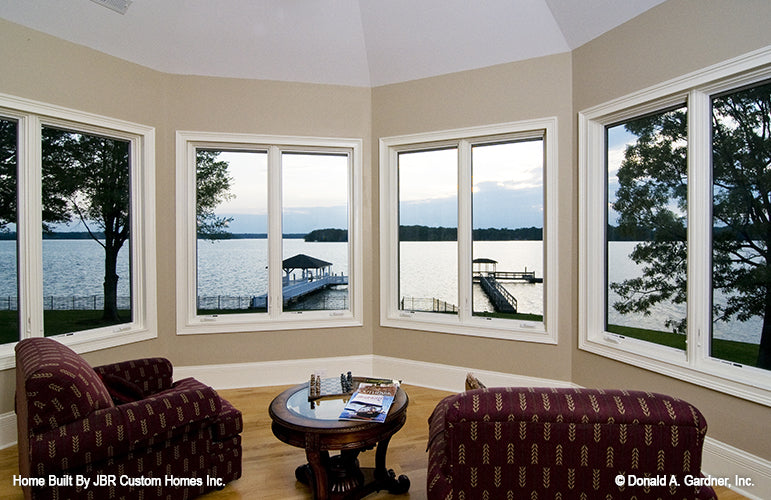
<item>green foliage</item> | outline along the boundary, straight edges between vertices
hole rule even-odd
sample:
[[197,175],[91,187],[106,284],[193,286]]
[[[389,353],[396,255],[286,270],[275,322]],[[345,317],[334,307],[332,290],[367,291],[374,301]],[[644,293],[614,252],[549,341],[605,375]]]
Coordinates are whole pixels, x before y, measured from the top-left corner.
[[17,122],[9,120],[0,120],[0,232],[8,232],[8,224],[15,224],[17,216],[17,198],[16,194],[17,188]]
[[[476,241],[511,241],[516,240],[521,241],[528,240],[541,241],[543,232],[542,228],[530,227],[529,228],[507,229],[492,228],[478,229],[473,229],[473,239]],[[457,241],[457,228],[431,227],[418,225],[406,226],[403,225],[399,227],[399,237],[400,241]]]
[[327,229],[316,229],[307,234],[304,238],[306,242],[348,242],[348,231],[344,229],[339,229],[329,228]]
[[[130,236],[130,213],[129,209],[130,189],[129,142],[97,135],[77,133],[50,127],[42,127],[43,230],[50,231],[49,223],[69,223],[75,220],[81,222],[89,234],[105,250],[104,269],[104,301],[103,320],[109,322],[121,322],[117,304],[117,288],[119,277],[116,270],[119,251]],[[103,235],[101,240],[97,233]]]
[[228,162],[218,160],[219,151],[197,150],[196,155],[196,207],[197,233],[199,238],[212,239],[222,239],[227,238],[229,234],[227,228],[232,218],[217,216],[215,212],[216,207],[223,202],[231,199],[235,196],[230,191],[232,180],[228,173]]

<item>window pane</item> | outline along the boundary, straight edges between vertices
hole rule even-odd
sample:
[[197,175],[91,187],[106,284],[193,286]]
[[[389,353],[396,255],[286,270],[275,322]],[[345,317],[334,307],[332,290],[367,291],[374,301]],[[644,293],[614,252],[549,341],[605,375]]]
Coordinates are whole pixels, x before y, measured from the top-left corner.
[[687,160],[687,109],[682,107],[632,120],[606,129],[607,186],[606,241],[607,290],[606,327],[607,331],[685,350],[686,294]]
[[543,140],[490,144],[472,146],[473,204],[473,313],[477,315],[543,321],[543,164]]
[[457,225],[458,155],[457,148],[399,153],[398,158],[399,188],[399,310],[424,311],[457,314],[458,297],[457,256],[458,252],[457,235]]
[[714,98],[712,102],[713,222],[712,255],[712,322],[711,357],[771,370],[771,274],[767,268],[769,245],[771,241],[771,125],[771,82]]
[[43,282],[44,334],[48,336],[125,323],[132,321],[130,252],[130,168],[129,141],[45,127],[42,131],[42,155]]
[[349,199],[349,156],[338,154],[283,153],[281,160],[282,184],[283,268],[283,294],[284,310],[346,310],[350,308],[348,283],[349,245],[348,211]]
[[16,234],[17,212],[17,122],[0,118],[0,344],[15,342],[19,340],[17,268],[17,238]]
[[267,312],[268,277],[267,156],[267,152],[209,150],[199,149],[196,153],[196,170],[197,276],[197,315],[209,315],[233,313]]

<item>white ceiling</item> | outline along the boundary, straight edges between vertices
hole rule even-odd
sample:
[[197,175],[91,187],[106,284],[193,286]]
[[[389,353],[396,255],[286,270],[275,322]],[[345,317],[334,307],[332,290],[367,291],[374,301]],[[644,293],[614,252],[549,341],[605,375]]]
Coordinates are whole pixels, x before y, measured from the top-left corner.
[[0,0],[0,17],[153,69],[169,73],[365,86],[377,86],[569,51],[661,3],[665,0],[133,0],[124,16],[88,0]]

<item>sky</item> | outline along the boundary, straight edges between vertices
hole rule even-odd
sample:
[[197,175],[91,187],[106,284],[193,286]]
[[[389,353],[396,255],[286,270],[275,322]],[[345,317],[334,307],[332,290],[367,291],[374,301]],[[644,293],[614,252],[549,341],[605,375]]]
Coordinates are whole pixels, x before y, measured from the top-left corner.
[[[283,208],[282,221],[284,233],[305,233],[322,228],[347,228],[348,222],[347,192],[348,186],[348,157],[341,155],[286,154],[282,155],[282,196]],[[222,152],[219,159],[229,162],[229,174],[233,180],[230,191],[233,197],[219,205],[215,211],[219,215],[233,218],[228,230],[234,233],[267,233],[267,195],[268,191],[267,164],[267,154],[260,152]]]
[[[513,143],[475,146],[473,150],[473,208],[474,228],[488,228],[543,227],[543,141],[525,141]],[[346,156],[295,154],[285,154],[282,159],[283,233],[307,233],[315,228],[347,228],[348,209],[347,204],[348,164]],[[406,225],[419,224],[429,226],[457,227],[457,150],[446,149],[400,155],[400,223]],[[219,206],[215,212],[221,216],[234,217],[228,229],[234,233],[267,233],[267,154],[257,152],[223,152],[219,158],[229,162],[229,171],[234,180],[231,190],[233,197]]]

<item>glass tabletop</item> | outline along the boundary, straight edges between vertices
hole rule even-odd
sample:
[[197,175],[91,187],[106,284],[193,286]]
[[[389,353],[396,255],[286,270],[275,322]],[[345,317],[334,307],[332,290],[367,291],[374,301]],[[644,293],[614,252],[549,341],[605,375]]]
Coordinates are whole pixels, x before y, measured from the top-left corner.
[[350,397],[349,395],[324,397],[313,402],[308,402],[308,387],[306,386],[293,394],[288,398],[286,403],[287,409],[296,414],[303,417],[319,420],[337,420]]

